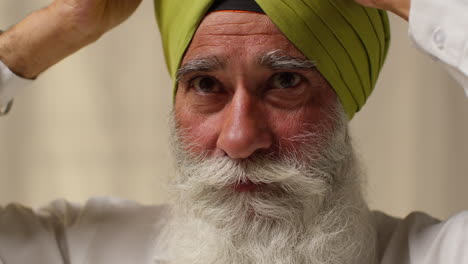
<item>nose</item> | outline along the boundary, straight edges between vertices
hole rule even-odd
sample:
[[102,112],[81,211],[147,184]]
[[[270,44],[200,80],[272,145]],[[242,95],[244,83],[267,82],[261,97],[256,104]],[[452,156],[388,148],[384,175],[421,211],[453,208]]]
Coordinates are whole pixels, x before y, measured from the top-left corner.
[[232,100],[224,110],[223,122],[221,130],[217,140],[217,148],[227,154],[231,159],[244,159],[249,157],[257,150],[270,148],[272,144],[272,134],[269,128],[267,119],[258,102],[258,99],[248,93],[248,91],[238,90],[233,96]]

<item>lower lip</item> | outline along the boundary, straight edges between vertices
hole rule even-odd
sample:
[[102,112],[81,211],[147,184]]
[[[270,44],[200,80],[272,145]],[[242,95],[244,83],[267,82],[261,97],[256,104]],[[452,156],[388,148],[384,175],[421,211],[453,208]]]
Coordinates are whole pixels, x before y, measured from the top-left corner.
[[251,192],[256,191],[259,187],[259,185],[255,184],[254,183],[249,181],[250,182],[241,183],[234,186],[233,187],[236,192]]

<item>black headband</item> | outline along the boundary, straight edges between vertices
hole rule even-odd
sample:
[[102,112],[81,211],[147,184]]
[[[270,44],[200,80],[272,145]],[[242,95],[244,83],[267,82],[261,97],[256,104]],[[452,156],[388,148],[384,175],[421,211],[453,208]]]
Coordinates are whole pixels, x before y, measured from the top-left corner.
[[265,13],[257,3],[253,0],[215,0],[209,11],[209,12],[222,11],[230,10],[241,11],[247,11],[259,13]]

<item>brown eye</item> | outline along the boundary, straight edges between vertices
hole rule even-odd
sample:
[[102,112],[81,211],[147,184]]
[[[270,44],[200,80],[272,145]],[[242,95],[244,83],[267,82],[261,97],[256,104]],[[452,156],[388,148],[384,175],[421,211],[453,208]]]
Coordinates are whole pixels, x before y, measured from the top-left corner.
[[291,88],[296,86],[302,81],[302,77],[299,74],[295,73],[287,72],[283,72],[285,73],[278,73],[273,76],[271,80],[272,86],[272,88],[279,89],[284,89]]
[[218,92],[219,90],[219,84],[217,80],[211,77],[204,76],[200,76],[192,80],[192,85],[195,90],[200,93],[209,93]]

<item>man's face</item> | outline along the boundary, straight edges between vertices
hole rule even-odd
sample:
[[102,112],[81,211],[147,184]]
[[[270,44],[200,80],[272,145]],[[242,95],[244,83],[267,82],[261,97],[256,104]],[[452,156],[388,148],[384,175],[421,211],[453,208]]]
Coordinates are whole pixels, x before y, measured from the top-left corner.
[[203,21],[186,53],[179,71],[179,78],[175,109],[175,119],[178,129],[184,132],[183,144],[190,147],[189,151],[196,155],[202,154],[214,157],[228,156],[234,160],[248,159],[254,152],[287,152],[298,149],[290,139],[308,132],[320,133],[328,129],[331,121],[326,113],[332,112],[337,100],[335,93],[309,60],[281,33],[266,15],[247,13],[219,12],[209,14]]
[[230,264],[281,263],[301,264],[312,263],[371,263],[374,233],[368,221],[368,212],[361,196],[357,166],[347,132],[347,117],[334,92],[315,67],[273,24],[266,15],[222,12],[209,14],[201,24],[184,58],[179,72],[172,137],[177,168],[175,210],[176,214],[172,228],[167,229],[168,244],[172,251],[172,263],[217,263]]

